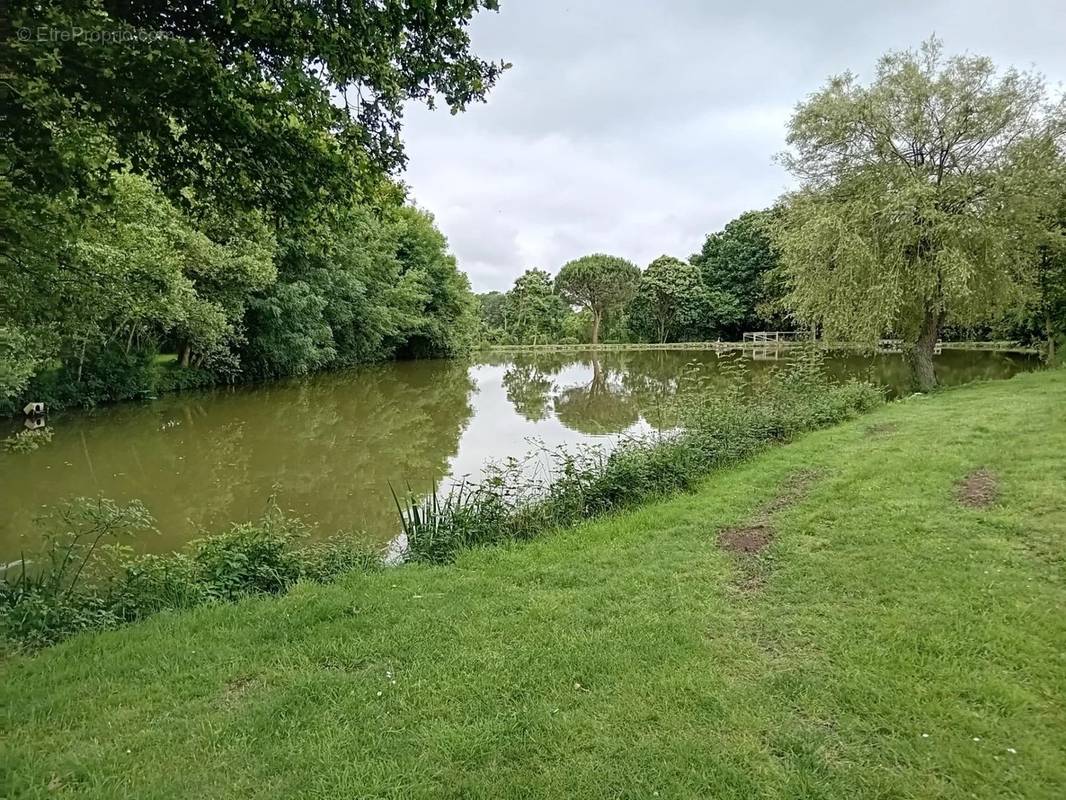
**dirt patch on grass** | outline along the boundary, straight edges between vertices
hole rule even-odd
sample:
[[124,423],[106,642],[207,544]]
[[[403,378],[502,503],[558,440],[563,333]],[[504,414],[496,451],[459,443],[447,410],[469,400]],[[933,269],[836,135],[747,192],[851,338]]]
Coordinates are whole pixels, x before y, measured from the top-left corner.
[[769,545],[773,537],[773,530],[769,525],[760,523],[755,525],[734,527],[722,530],[718,536],[718,544],[722,549],[736,553],[754,554],[762,551]]
[[971,508],[985,508],[995,503],[999,495],[999,481],[997,476],[989,470],[982,468],[969,473],[965,478],[956,485],[956,498],[961,505]]
[[759,508],[754,517],[743,524],[720,530],[717,536],[717,547],[737,556],[737,574],[734,583],[742,592],[757,591],[765,582],[765,563],[758,557],[773,541],[776,533],[771,519],[774,514],[792,507],[803,499],[819,476],[814,470],[802,470],[789,476],[774,497]]
[[221,701],[224,706],[230,707],[239,703],[248,692],[253,690],[259,686],[260,682],[258,678],[250,676],[240,676],[226,683],[221,696]]

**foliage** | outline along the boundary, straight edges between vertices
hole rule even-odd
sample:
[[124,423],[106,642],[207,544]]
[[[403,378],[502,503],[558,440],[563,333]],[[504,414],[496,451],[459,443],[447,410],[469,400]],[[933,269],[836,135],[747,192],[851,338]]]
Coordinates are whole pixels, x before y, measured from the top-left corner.
[[41,345],[38,340],[19,327],[7,325],[0,325],[0,403],[21,396],[30,380],[47,360],[41,350]]
[[506,294],[498,291],[491,291],[475,295],[478,305],[480,323],[479,328],[479,340],[484,343],[497,344],[503,344],[507,343],[505,306],[507,302]]
[[[164,391],[260,377],[299,374],[403,355],[457,355],[469,350],[475,338],[476,319],[468,286],[428,214],[400,206],[376,211],[362,206],[334,207],[314,224],[284,235],[280,243],[252,218],[213,226],[211,239],[139,176],[119,175],[113,201],[65,247],[72,263],[20,282],[18,272],[0,279],[7,292],[0,300],[13,317],[27,319],[25,328],[4,328],[0,341],[14,356],[1,368],[11,372],[8,410],[26,399],[43,400],[54,408],[152,396]],[[155,357],[160,348],[177,351],[177,362],[160,367]],[[58,342],[58,359],[47,359],[51,342]],[[53,320],[47,328],[33,327],[32,318]]]
[[[432,105],[440,95],[454,112],[484,98],[507,65],[487,62],[471,54],[467,26],[477,10],[497,8],[494,0],[461,0],[442,6],[360,3],[333,5],[279,4],[253,0],[191,6],[176,12],[163,5],[78,0],[74,2],[14,3],[8,6],[0,71],[8,76],[5,144],[11,156],[10,186],[24,188],[40,208],[74,190],[93,202],[106,196],[107,172],[120,160],[153,180],[173,202],[204,197],[215,207],[269,210],[272,217],[311,219],[323,196],[348,197],[356,185],[373,186],[374,176],[404,163],[399,136],[403,104],[413,99]],[[10,242],[13,254],[32,241],[28,235]],[[34,35],[16,37],[19,28]]]
[[[870,410],[884,399],[880,390],[867,383],[830,384],[825,374],[821,351],[812,347],[750,399],[741,399],[743,380],[731,380],[726,394],[703,390],[683,393],[682,426],[664,436],[627,440],[609,452],[594,447],[574,454],[564,449],[541,451],[524,460],[511,459],[491,467],[487,477],[477,485],[464,482],[444,492],[434,490],[425,497],[409,495],[396,501],[411,560],[445,564],[466,548],[530,539],[558,528],[679,491],[687,491],[711,471],[747,457],[769,443],[786,441],[804,431],[828,425]],[[744,361],[737,361],[734,370],[745,370]],[[699,384],[703,378],[697,373],[689,379]]]
[[606,315],[624,306],[635,295],[640,279],[640,271],[634,264],[619,257],[602,254],[593,254],[570,261],[561,268],[555,279],[556,289],[567,303],[586,309],[592,316],[591,344],[598,344],[601,325]]
[[[1007,320],[1005,327],[1007,338],[1014,338],[1041,345],[1047,364],[1057,364],[1066,350],[1066,195],[1062,195],[1055,213],[1047,241],[1039,247],[1037,256],[1035,286],[1028,305]],[[1061,180],[1066,180],[1066,160],[1059,164]]]
[[1064,122],[1061,109],[1048,110],[1046,89],[1038,76],[1011,70],[999,73],[989,59],[973,56],[943,57],[939,41],[931,39],[918,50],[889,53],[880,60],[873,80],[864,87],[849,73],[835,78],[799,107],[790,123],[788,140],[793,149],[783,161],[804,186],[789,197],[774,235],[788,292],[786,302],[799,319],[838,340],[872,342],[889,331],[909,341],[916,387],[926,391],[936,384],[931,352],[945,322],[968,323],[989,319],[1023,303],[1033,287],[1037,248],[1046,236],[1048,215],[1058,195],[1054,172],[1058,157],[1055,138]]
[[507,293],[504,309],[504,325],[509,337],[517,342],[532,343],[557,341],[562,333],[563,321],[568,310],[559,296],[554,292],[552,278],[546,271],[530,269],[517,278],[512,289]]
[[375,569],[381,557],[352,535],[344,534],[319,542],[304,543],[311,530],[298,519],[286,516],[274,503],[257,523],[234,524],[228,531],[191,542],[187,552],[133,556],[123,542],[136,533],[154,530],[150,515],[139,501],[122,506],[107,499],[77,498],[63,505],[53,516],[39,557],[27,557],[8,567],[0,583],[0,634],[10,647],[33,648],[51,644],[80,631],[113,627],[167,610],[189,609],[206,603],[234,601],[248,595],[285,593],[300,580],[327,583],[351,572]]
[[406,357],[452,357],[466,354],[474,347],[477,330],[477,309],[466,275],[458,270],[455,258],[447,251],[447,240],[435,226],[432,214],[406,205],[397,211],[397,244],[396,257],[401,266],[399,284],[395,292],[404,299],[399,308],[407,308],[407,316],[401,319],[399,329],[392,342],[397,354]]
[[636,294],[629,304],[627,327],[641,339],[662,343],[673,341],[697,339],[708,310],[708,296],[704,289],[699,270],[693,265],[665,255],[653,260],[642,274]]
[[[215,382],[310,371],[396,356],[461,354],[473,345],[475,321],[468,287],[429,216],[404,205],[403,190],[390,176],[404,162],[398,128],[404,102],[442,97],[453,112],[484,98],[506,66],[473,56],[466,27],[480,8],[496,9],[494,0],[462,0],[439,7],[366,4],[339,6],[280,5],[251,0],[179,9],[78,0],[71,3],[15,3],[6,14],[0,60],[5,123],[0,161],[0,403],[13,404],[29,391],[48,391],[58,405],[90,405],[112,399],[152,395],[162,389]],[[159,352],[178,354],[178,368],[198,371],[194,378],[132,367]],[[110,374],[123,359],[132,363],[121,386],[91,385],[93,365]]]
[[690,258],[690,263],[699,268],[709,300],[707,325],[726,338],[738,340],[744,331],[766,329],[768,325],[776,329],[773,308],[778,299],[771,280],[778,259],[770,240],[769,228],[774,211],[749,211],[726,224],[723,230],[707,236],[700,251]]

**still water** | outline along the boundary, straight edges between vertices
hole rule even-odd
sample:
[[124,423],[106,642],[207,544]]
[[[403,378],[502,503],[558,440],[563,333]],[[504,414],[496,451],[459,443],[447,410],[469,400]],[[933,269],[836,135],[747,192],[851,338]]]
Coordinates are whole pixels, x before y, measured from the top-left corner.
[[[383,542],[395,535],[397,522],[390,486],[421,491],[464,475],[476,477],[486,461],[527,454],[537,441],[548,447],[596,442],[608,445],[619,437],[672,426],[669,408],[682,376],[695,361],[705,374],[719,375],[723,359],[749,356],[717,354],[711,349],[601,353],[510,354],[481,357],[471,362],[445,361],[401,362],[266,384],[173,395],[154,401],[51,416],[54,439],[33,453],[0,453],[0,560],[10,560],[36,545],[34,520],[66,497],[103,495],[121,501],[138,498],[150,509],[161,532],[134,544],[137,549],[157,552],[175,549],[189,539],[261,515],[272,492],[280,505],[316,524],[321,535],[343,529],[365,531],[368,538]],[[1036,366],[1035,359],[1024,355],[947,350],[937,361],[939,376],[949,385],[982,378],[1002,378]],[[828,359],[832,376],[869,378],[897,393],[906,387],[906,371],[900,356],[839,354]],[[749,372],[755,379],[782,364],[772,358],[751,360]]]

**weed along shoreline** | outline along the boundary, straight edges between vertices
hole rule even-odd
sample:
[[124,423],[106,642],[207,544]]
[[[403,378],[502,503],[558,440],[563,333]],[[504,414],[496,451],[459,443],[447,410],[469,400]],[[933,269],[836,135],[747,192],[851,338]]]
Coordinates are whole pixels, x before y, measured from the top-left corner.
[[[10,654],[1,665],[6,753],[0,793],[7,797],[347,796],[432,798],[461,790],[471,796],[602,796],[1053,797],[1066,780],[1061,652],[1066,640],[1065,542],[1066,370],[1048,370],[887,403],[856,416],[855,407],[823,400],[820,409],[847,408],[840,423],[802,434],[794,426],[782,446],[737,445],[715,469],[696,468],[680,450],[632,455],[551,495],[554,510],[482,495],[413,520],[412,562],[396,569],[349,568],[330,582],[296,578],[281,597],[254,596],[159,612],[114,630],[79,633],[33,654]],[[728,422],[733,432],[785,430],[768,406]],[[670,489],[643,487],[639,505],[598,500],[667,471]],[[587,521],[558,522],[580,504],[610,511]],[[493,526],[476,522],[491,511]]]

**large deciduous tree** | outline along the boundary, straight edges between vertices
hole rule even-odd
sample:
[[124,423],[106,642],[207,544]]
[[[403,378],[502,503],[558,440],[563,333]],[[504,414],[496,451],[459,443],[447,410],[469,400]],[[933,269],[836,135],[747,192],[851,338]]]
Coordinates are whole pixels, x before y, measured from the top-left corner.
[[744,331],[763,329],[770,314],[769,308],[777,298],[768,279],[778,262],[770,237],[770,225],[773,215],[773,211],[749,211],[726,224],[723,230],[707,236],[701,250],[690,257],[690,263],[699,269],[708,292],[713,299],[714,319],[708,321],[720,332],[737,340]]
[[690,336],[706,315],[707,299],[699,271],[695,266],[670,256],[664,255],[651,262],[643,273],[635,296],[629,306],[629,322],[632,331],[640,336],[661,343]]
[[567,302],[588,310],[592,316],[592,345],[598,344],[600,328],[605,315],[627,303],[635,295],[640,279],[640,270],[632,263],[622,258],[603,254],[592,254],[571,261],[564,265],[556,277],[555,284],[557,291]]
[[163,372],[152,367],[153,350],[178,351],[178,364],[203,368],[176,381],[300,372],[397,355],[455,354],[472,346],[476,323],[469,287],[429,216],[404,206],[404,190],[392,178],[405,162],[399,135],[404,104],[442,100],[453,112],[484,98],[506,66],[473,55],[467,30],[474,13],[497,7],[496,0],[447,0],[443,2],[258,0],[179,3],[108,0],[10,0],[0,19],[0,350],[33,349],[0,373],[0,409],[13,405],[22,392],[46,392],[54,403],[97,402],[89,388],[67,391],[66,383],[107,387],[109,374],[92,366],[127,360],[149,387]]
[[558,339],[561,334],[563,319],[566,309],[559,296],[554,293],[551,276],[545,270],[529,269],[517,278],[511,290],[507,293],[504,312],[506,317],[505,325],[509,335],[517,343],[541,343]]
[[820,326],[829,338],[872,342],[889,331],[904,338],[916,390],[926,391],[937,385],[932,356],[942,326],[984,320],[1022,301],[1033,284],[1037,245],[1045,236],[1049,204],[1053,202],[1052,171],[1062,110],[1049,107],[1044,83],[1038,76],[1010,69],[1000,73],[989,59],[975,56],[944,57],[939,41],[931,39],[917,51],[892,52],[880,59],[873,80],[865,86],[850,72],[837,77],[799,106],[791,120],[784,163],[803,184],[790,198],[775,235],[789,292],[787,303],[800,320]]
[[7,173],[14,185],[34,195],[76,190],[85,195],[118,162],[146,175],[175,202],[206,193],[220,202],[271,209],[277,217],[307,215],[324,194],[334,196],[404,163],[399,133],[404,102],[442,97],[453,112],[483,98],[507,65],[485,61],[471,54],[467,25],[480,8],[497,9],[496,0],[450,0],[440,3],[357,0],[221,0],[209,3],[123,2],[119,0],[12,0],[3,13],[11,24],[0,26],[0,69],[5,123],[2,140],[12,158]]

